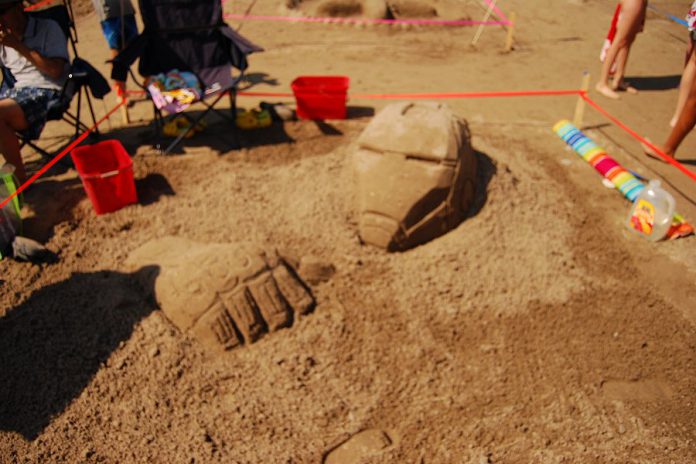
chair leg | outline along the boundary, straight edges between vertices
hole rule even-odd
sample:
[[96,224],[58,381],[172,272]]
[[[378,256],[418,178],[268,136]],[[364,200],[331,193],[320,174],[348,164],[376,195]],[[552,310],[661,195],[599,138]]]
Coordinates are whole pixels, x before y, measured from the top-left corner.
[[173,149],[175,147],[191,132],[195,129],[195,124],[191,124],[186,131],[184,131],[178,135],[177,136],[168,146],[163,152],[164,156],[170,153]]
[[82,92],[81,90],[78,92],[77,109],[76,121],[79,123],[75,124],[75,132],[74,137],[76,138],[79,136],[80,126],[81,102],[82,100]]
[[93,107],[92,101],[86,88],[84,88],[84,87],[80,89],[80,93],[84,92],[86,100],[87,100],[88,106],[93,124],[94,129],[93,130],[94,133],[99,134],[99,127],[98,129],[95,113]]
[[21,147],[23,147],[26,145],[30,146],[33,149],[42,155],[43,157],[50,158],[52,155],[48,152],[31,141],[27,139],[22,139],[21,143]]
[[63,115],[63,120],[69,124],[78,128],[78,133],[80,131],[85,132],[89,130],[89,128],[77,118],[77,116],[71,113],[66,111]]
[[236,126],[237,107],[236,104],[237,91],[236,87],[230,90],[230,105],[233,119],[232,123],[234,128],[232,132],[235,142],[237,149],[241,148],[242,144],[239,135],[239,131]]
[[155,142],[154,147],[161,152],[161,148],[163,143],[163,115],[153,102],[152,109],[153,107],[154,134]]
[[230,105],[231,117],[236,121],[237,112],[236,101],[237,92],[235,88],[231,89],[230,89],[229,93]]
[[218,102],[224,97],[224,92],[223,94],[218,95],[212,103],[202,102],[207,108],[203,113],[196,118],[191,117],[185,113],[179,113],[183,116],[188,120],[190,124],[187,130],[177,136],[169,145],[163,153],[165,155],[170,153],[173,149],[175,147],[192,131],[193,131],[200,121],[209,113],[213,110],[214,105]]

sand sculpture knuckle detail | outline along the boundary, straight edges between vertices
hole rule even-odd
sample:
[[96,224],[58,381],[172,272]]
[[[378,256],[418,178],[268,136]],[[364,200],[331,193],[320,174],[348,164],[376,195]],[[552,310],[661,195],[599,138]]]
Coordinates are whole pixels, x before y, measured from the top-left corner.
[[475,195],[477,161],[470,143],[471,138],[466,121],[458,118],[446,104],[431,102],[405,103],[390,104],[377,114],[359,137],[353,159],[360,238],[365,242],[392,251],[401,250],[426,242],[454,228],[466,217]]
[[202,244],[179,238],[167,237],[147,243],[133,252],[128,260],[128,265],[132,267],[156,264],[160,266],[154,285],[155,297],[165,315],[183,332],[189,332],[206,346],[223,350],[229,350],[246,343],[253,343],[265,334],[291,325],[296,317],[308,313],[314,306],[314,299],[309,289],[276,253],[266,253],[258,248],[241,245]]
[[252,296],[246,287],[241,287],[232,292],[220,295],[224,304],[234,321],[236,321],[237,327],[244,339],[249,342],[253,342],[259,339],[263,334],[265,330],[265,323],[258,310]]

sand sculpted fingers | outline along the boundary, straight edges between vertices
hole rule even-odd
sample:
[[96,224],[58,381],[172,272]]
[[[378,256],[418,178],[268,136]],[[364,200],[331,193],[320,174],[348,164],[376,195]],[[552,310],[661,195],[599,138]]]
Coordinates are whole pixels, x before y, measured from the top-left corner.
[[208,347],[224,350],[232,349],[244,343],[252,343],[265,334],[291,325],[294,319],[311,311],[315,303],[311,292],[287,263],[274,252],[267,252],[253,245],[203,244],[177,237],[165,237],[147,243],[132,252],[127,261],[128,267],[140,267],[154,264],[160,267],[154,282],[155,298],[166,317],[183,332],[190,332]]
[[456,227],[466,216],[474,200],[477,162],[470,141],[470,135],[466,121],[456,116],[447,105],[433,102],[404,103],[390,104],[377,114],[359,137],[353,159],[356,194],[356,208],[359,214],[359,235],[364,242],[392,251],[403,250],[430,240]]

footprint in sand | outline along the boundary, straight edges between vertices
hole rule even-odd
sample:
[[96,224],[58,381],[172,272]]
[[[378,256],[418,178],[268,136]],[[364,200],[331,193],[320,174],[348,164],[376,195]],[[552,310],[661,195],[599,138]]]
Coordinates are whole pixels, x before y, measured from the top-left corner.
[[395,443],[391,435],[384,431],[376,429],[368,429],[357,433],[327,453],[323,461],[324,464],[359,464],[364,458],[379,454],[393,447]]

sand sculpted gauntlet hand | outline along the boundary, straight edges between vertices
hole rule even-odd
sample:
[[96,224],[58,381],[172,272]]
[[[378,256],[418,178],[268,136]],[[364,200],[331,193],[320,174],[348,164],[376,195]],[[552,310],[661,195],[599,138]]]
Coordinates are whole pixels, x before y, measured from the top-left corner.
[[288,263],[274,252],[266,252],[252,245],[203,244],[176,237],[165,237],[146,243],[131,254],[126,262],[129,267],[155,265],[159,275],[146,277],[150,281],[154,280],[154,295],[164,314],[183,332],[190,332],[199,340],[209,347],[225,350],[232,349],[244,343],[252,343],[266,333],[290,326],[294,319],[312,310],[314,306],[313,296]]

